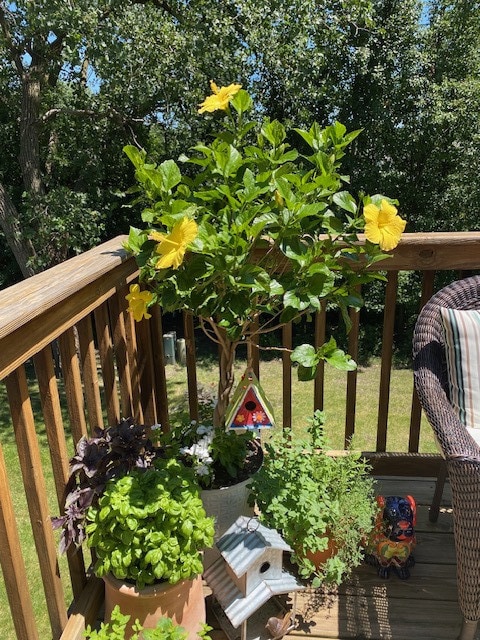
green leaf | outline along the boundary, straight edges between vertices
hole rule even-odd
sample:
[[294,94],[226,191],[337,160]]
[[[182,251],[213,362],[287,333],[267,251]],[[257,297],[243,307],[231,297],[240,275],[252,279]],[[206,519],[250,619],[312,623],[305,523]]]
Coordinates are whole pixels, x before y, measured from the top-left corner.
[[162,163],[159,167],[159,171],[161,175],[162,179],[162,186],[165,191],[169,191],[179,184],[181,180],[181,173],[178,167],[174,160],[169,159]]
[[132,145],[126,145],[123,149],[124,153],[125,153],[132,163],[137,169],[143,166],[145,162],[146,152],[143,150],[140,151],[138,148]]
[[261,132],[265,137],[274,147],[278,147],[285,139],[286,135],[285,127],[277,120],[271,121],[269,119],[265,119],[261,128]]
[[291,361],[296,362],[305,367],[312,367],[318,363],[317,353],[315,349],[312,345],[308,344],[302,344],[294,349],[291,355]]
[[141,230],[134,227],[130,227],[128,238],[123,244],[123,246],[126,250],[136,256],[141,250],[143,245],[148,238],[148,234],[145,230]]
[[230,103],[233,108],[240,114],[245,112],[251,109],[253,103],[251,98],[248,92],[242,89],[240,89],[235,95],[232,99]]
[[236,148],[229,144],[226,148],[216,151],[215,156],[216,163],[218,168],[225,177],[234,175],[242,163],[242,157]]
[[357,210],[357,204],[352,196],[346,190],[341,192],[335,193],[333,197],[333,201],[341,208],[349,212],[349,213],[356,214]]

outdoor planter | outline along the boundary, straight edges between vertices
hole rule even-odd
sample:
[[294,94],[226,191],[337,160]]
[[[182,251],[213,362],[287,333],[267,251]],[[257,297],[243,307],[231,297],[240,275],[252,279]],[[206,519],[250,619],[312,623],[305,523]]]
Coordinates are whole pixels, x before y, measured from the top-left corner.
[[[244,479],[235,483],[230,483],[218,488],[205,489],[201,491],[201,498],[207,515],[213,517],[215,521],[214,543],[218,541],[225,532],[242,515],[254,515],[254,509],[249,503],[250,485],[255,475],[261,467],[263,460],[263,450],[258,440],[252,440],[250,447],[254,449],[250,464],[243,469],[243,474],[248,476]],[[211,548],[205,549],[203,563],[206,570],[219,556],[219,552],[215,544]]]
[[154,628],[161,617],[169,617],[178,625],[183,627],[188,633],[189,640],[197,640],[201,626],[206,620],[205,604],[202,577],[198,576],[192,580],[184,580],[172,585],[164,582],[139,589],[133,585],[117,579],[110,574],[103,577],[105,585],[105,618],[109,619],[115,606],[118,605],[122,614],[131,616],[125,635],[126,639],[131,635],[133,622],[137,619],[144,628]]

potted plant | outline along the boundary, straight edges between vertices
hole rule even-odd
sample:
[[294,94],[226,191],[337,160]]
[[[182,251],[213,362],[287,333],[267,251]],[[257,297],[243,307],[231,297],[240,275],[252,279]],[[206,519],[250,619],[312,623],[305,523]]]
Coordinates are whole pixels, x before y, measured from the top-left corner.
[[[189,425],[172,430],[162,436],[162,441],[171,455],[181,460],[194,471],[201,489],[201,497],[206,513],[215,519],[215,527],[214,542],[218,540],[240,515],[249,515],[254,513],[248,502],[248,484],[263,462],[263,450],[258,440],[250,430],[240,434],[191,421]],[[204,551],[203,563],[206,570],[220,554],[214,545]]]
[[[172,159],[157,165],[148,161],[145,150],[130,146],[124,148],[135,168],[137,201],[143,205],[144,229],[132,227],[124,247],[136,257],[140,270],[140,284],[130,286],[129,309],[137,321],[150,317],[148,307],[157,303],[166,311],[186,310],[195,316],[206,335],[218,345],[220,354],[217,398],[211,424],[222,429],[234,381],[233,371],[236,349],[241,342],[256,345],[258,335],[274,331],[283,324],[321,309],[322,300],[335,305],[345,312],[348,306],[361,307],[358,285],[380,276],[369,268],[397,244],[405,226],[394,205],[395,201],[381,195],[361,196],[358,201],[344,189],[349,177],[341,174],[341,159],[360,131],[348,132],[338,121],[322,129],[316,122],[308,129],[293,128],[288,131],[281,122],[267,118],[248,119],[255,106],[249,94],[236,83],[222,88],[211,82],[212,93],[200,106],[199,113],[212,113],[219,130],[211,142],[197,144],[178,159],[184,169]],[[312,376],[320,359],[346,369],[355,367],[351,359],[337,348],[333,338],[319,350],[300,348],[293,353],[302,377]],[[366,243],[358,243],[358,234],[365,230]]]
[[349,450],[346,455],[335,457],[328,455],[328,446],[323,429],[325,414],[316,410],[308,429],[309,439],[292,439],[289,430],[267,442],[264,464],[251,484],[251,499],[258,507],[261,521],[267,526],[277,529],[294,550],[292,561],[298,565],[300,575],[306,579],[312,577],[312,586],[317,587],[324,582],[339,584],[362,559],[364,542],[373,529],[378,508],[374,493],[374,478],[370,476],[368,466],[358,453]]
[[[157,623],[156,627],[152,629],[145,629],[137,619],[132,626],[133,635],[130,636],[130,640],[187,640],[188,634],[185,629],[175,624],[171,618],[160,618]],[[116,605],[112,612],[110,621],[101,623],[99,629],[94,629],[88,624],[85,634],[86,640],[125,640],[128,632],[127,627],[131,616],[122,614],[119,607]],[[207,625],[199,624],[198,640],[211,640],[208,632],[212,629]]]
[[212,545],[214,529],[213,520],[206,516],[193,471],[167,454],[163,448],[154,446],[142,426],[136,425],[129,419],[103,431],[98,428],[93,438],[82,438],[77,445],[77,452],[71,462],[70,491],[66,498],[64,515],[53,520],[54,528],[62,528],[61,550],[65,550],[72,544],[81,544],[84,539],[95,552],[94,572],[105,580],[105,613],[107,620],[115,605],[119,604],[122,613],[130,615],[146,627],[154,626],[158,617],[166,615],[187,629],[190,639],[196,638],[199,623],[205,622],[205,607],[201,577],[203,569],[201,550]]
[[[207,336],[218,345],[220,357],[216,403],[209,423],[218,432],[225,430],[225,417],[234,384],[235,353],[240,343],[250,344],[250,355],[259,335],[274,331],[287,322],[297,320],[321,309],[323,301],[339,307],[348,322],[347,308],[362,306],[357,286],[381,276],[369,268],[396,246],[406,223],[398,216],[395,201],[380,195],[354,197],[345,190],[349,178],[341,173],[341,160],[360,131],[349,132],[338,121],[322,129],[316,122],[308,129],[293,128],[288,131],[282,123],[264,116],[256,120],[249,117],[255,106],[248,92],[235,83],[222,88],[211,82],[212,93],[200,106],[199,113],[213,114],[218,131],[210,142],[196,144],[176,162],[172,158],[157,165],[150,162],[145,151],[129,145],[123,149],[135,167],[136,186],[130,190],[143,208],[144,230],[132,226],[124,247],[136,257],[140,269],[139,282],[132,285],[126,299],[136,321],[150,318],[149,307],[158,303],[165,312],[183,310],[192,313]],[[356,366],[349,356],[338,348],[333,337],[319,349],[302,344],[291,354],[302,379],[312,378],[320,360],[348,370]],[[217,435],[213,436],[208,453],[210,458]],[[365,243],[357,242],[363,230],[367,239]],[[186,450],[192,445],[185,441],[181,446]]]

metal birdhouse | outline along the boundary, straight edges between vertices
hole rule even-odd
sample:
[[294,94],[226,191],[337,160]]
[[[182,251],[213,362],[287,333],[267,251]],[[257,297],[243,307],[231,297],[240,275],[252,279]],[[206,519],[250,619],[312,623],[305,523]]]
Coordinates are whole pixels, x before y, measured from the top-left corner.
[[233,395],[226,412],[226,418],[225,423],[227,429],[240,429],[255,430],[274,426],[273,410],[257,378],[251,369],[247,369],[242,378]]
[[[242,624],[242,638],[246,639],[246,620],[273,596],[300,591],[305,588],[292,575],[282,569],[283,551],[293,551],[277,532],[264,526],[255,518],[240,516],[235,522],[216,543],[221,555],[204,573],[204,577],[220,606],[235,630]],[[293,612],[292,625],[289,630],[295,626]]]

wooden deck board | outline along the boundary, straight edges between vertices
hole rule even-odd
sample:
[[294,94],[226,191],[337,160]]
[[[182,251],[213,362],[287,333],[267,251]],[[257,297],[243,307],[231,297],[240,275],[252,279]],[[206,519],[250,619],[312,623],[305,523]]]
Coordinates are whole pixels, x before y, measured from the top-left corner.
[[[416,533],[417,546],[414,554],[416,561],[408,580],[403,581],[393,574],[386,580],[379,579],[373,566],[363,565],[356,570],[350,580],[341,586],[335,594],[309,590],[297,595],[297,615],[298,627],[286,637],[298,640],[303,637],[319,640],[343,639],[374,640],[411,640],[416,637],[425,640],[452,640],[457,637],[460,630],[462,617],[458,606],[456,586],[456,571],[450,487],[447,483],[442,501],[442,508],[437,523],[431,523],[428,518],[428,506],[433,495],[435,480],[430,478],[379,478],[376,492],[386,495],[414,495],[418,506]],[[222,640],[222,634],[212,615],[208,620],[215,627],[214,640]],[[258,636],[247,631],[247,640]],[[287,598],[287,607],[291,605],[291,599]]]

